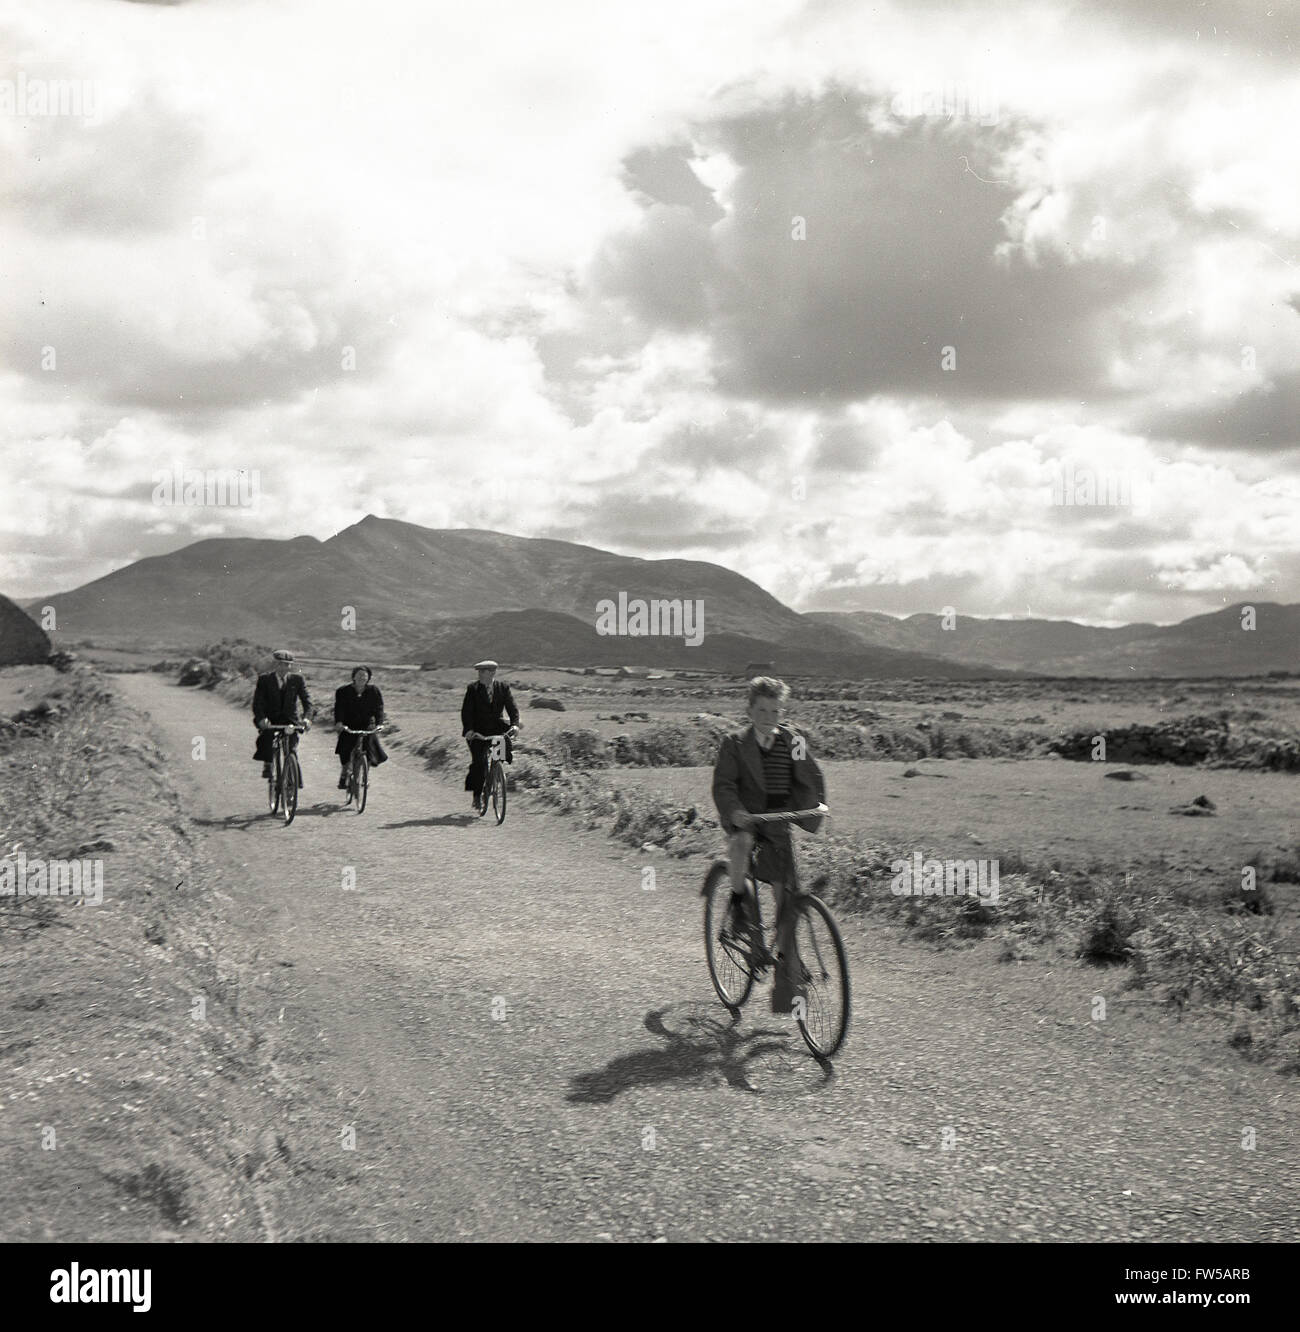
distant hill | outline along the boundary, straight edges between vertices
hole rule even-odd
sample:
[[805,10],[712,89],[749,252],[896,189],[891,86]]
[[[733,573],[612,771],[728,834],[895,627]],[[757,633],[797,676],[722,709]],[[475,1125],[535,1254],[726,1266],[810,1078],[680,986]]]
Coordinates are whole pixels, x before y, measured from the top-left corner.
[[0,666],[36,663],[44,663],[50,655],[51,645],[48,636],[19,606],[0,594]]
[[1063,676],[1146,676],[1191,677],[1254,675],[1273,670],[1300,670],[1300,605],[1254,602],[1255,630],[1242,629],[1242,603],[1169,626],[1136,624],[1115,628],[1084,626],[1070,621],[985,619],[959,616],[953,629],[944,630],[939,615],[917,614],[901,619],[873,612],[813,612],[806,618],[855,635],[863,644],[918,652],[968,663],[983,663],[1008,669]]
[[[1236,607],[1169,626],[1142,624],[1107,630],[1064,621],[958,618],[955,630],[944,631],[938,616],[920,614],[901,619],[870,612],[799,614],[739,573],[705,561],[639,559],[569,542],[468,529],[439,530],[369,516],[328,539],[209,539],[133,564],[72,591],[35,599],[28,605],[56,607],[59,645],[89,640],[99,646],[183,649],[227,637],[288,646],[300,652],[465,664],[482,655],[554,665],[658,665],[743,672],[750,662],[770,661],[775,672],[867,678],[910,677],[965,678],[1011,671],[1071,675],[1239,675],[1300,668],[1300,607],[1260,603],[1256,632],[1242,632]],[[702,602],[705,639],[698,647],[665,637],[596,634],[597,604],[620,596]]]
[[499,612],[485,616],[447,621],[437,626],[423,641],[416,658],[450,664],[468,662],[487,655],[506,661],[563,666],[644,666],[689,668],[742,674],[752,662],[771,662],[774,672],[788,674],[834,675],[861,678],[935,677],[958,678],[988,675],[989,670],[926,656],[860,645],[843,651],[799,647],[795,642],[777,643],[731,632],[710,630],[699,647],[684,647],[681,642],[659,637],[604,636],[597,633],[593,622],[558,612],[536,610]]
[[[55,606],[62,642],[91,641],[100,646],[182,648],[227,636],[288,646],[299,651],[365,653],[464,662],[483,654],[557,664],[652,664],[742,671],[752,661],[772,661],[778,671],[855,675],[964,677],[986,673],[965,663],[872,647],[837,625],[817,625],[734,571],[704,561],[639,559],[567,542],[468,529],[438,530],[369,516],[327,540],[206,539],[163,556],[144,559],[72,591],[36,599],[30,604]],[[636,598],[702,601],[706,640],[696,648],[670,638],[598,636],[594,628],[599,601]],[[355,632],[342,628],[347,607],[355,612]]]

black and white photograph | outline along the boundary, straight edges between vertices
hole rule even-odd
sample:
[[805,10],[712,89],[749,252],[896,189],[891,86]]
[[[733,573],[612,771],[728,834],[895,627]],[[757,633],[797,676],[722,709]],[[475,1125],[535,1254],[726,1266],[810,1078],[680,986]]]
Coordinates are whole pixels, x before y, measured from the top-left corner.
[[413,1245],[862,1245],[930,1313],[989,1277],[990,1246],[1035,1245],[1034,1272],[1099,1311],[1127,1304],[1261,1306],[1265,1267],[1300,1231],[1300,0],[0,0],[0,1240],[33,1247],[21,1278],[39,1307],[84,1303],[175,1316],[287,1256],[324,1304],[337,1245],[368,1245],[351,1262],[408,1264]]

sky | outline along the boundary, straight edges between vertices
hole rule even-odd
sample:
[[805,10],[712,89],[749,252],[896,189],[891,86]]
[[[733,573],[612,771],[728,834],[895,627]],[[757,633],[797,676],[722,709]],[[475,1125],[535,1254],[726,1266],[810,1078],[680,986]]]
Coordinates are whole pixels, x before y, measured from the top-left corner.
[[[368,515],[571,540],[631,555],[709,559],[740,571],[795,608],[1166,623],[1245,600],[1300,602],[1300,100],[1294,0],[995,0],[657,0],[656,4],[410,0],[0,0],[0,591],[19,600],[57,592],[208,536],[325,538]],[[175,471],[243,474],[247,504],[172,503],[160,480]]]

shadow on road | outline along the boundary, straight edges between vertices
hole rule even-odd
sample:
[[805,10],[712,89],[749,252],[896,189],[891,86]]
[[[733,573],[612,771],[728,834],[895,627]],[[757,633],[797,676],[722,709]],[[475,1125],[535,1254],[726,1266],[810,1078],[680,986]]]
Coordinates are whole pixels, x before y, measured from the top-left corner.
[[[759,1091],[750,1081],[746,1071],[755,1061],[770,1055],[788,1056],[791,1068],[821,1065],[822,1082],[829,1081],[835,1072],[828,1061],[813,1061],[796,1034],[794,1046],[788,1027],[761,1027],[743,1034],[738,1030],[740,1015],[726,1016],[712,1003],[677,1006],[649,1011],[644,1020],[645,1029],[664,1039],[667,1043],[618,1056],[599,1069],[574,1075],[565,1101],[575,1104],[602,1104],[612,1102],[619,1093],[635,1087],[700,1079],[710,1074],[720,1074],[731,1087],[753,1093]],[[671,1012],[673,1022],[685,1030],[671,1030],[664,1020]]]
[[397,829],[413,827],[427,827],[444,826],[461,827],[470,825],[481,821],[478,815],[470,814],[449,814],[447,815],[389,823],[381,826],[385,829]]
[[[281,814],[271,815],[266,809],[252,814],[234,814],[214,819],[195,817],[190,821],[197,826],[226,830],[248,830],[262,825],[285,827]],[[312,817],[326,817],[337,813],[352,812],[341,805],[330,802],[319,802],[311,806],[299,806],[295,818]]]

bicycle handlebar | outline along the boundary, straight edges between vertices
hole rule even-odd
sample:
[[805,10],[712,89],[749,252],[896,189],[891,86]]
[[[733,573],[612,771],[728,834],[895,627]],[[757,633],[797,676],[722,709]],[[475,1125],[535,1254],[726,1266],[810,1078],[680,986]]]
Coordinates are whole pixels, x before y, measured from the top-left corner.
[[276,731],[285,731],[290,730],[305,731],[306,727],[305,723],[299,722],[288,724],[269,724],[261,729]]
[[757,823],[782,823],[791,822],[810,816],[823,816],[829,813],[829,807],[824,804],[820,804],[814,808],[794,811],[781,811],[750,815],[751,820]]
[[356,730],[346,727],[341,728],[344,733],[359,735],[371,735],[376,733],[383,728],[378,726],[367,730]]
[[471,732],[468,738],[490,741],[499,738],[503,736],[513,738],[517,732],[517,727],[511,726],[507,731],[498,735],[487,735],[476,732]]

